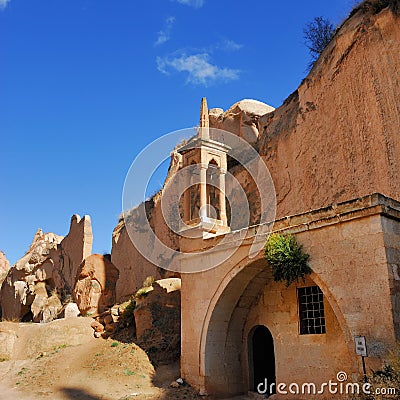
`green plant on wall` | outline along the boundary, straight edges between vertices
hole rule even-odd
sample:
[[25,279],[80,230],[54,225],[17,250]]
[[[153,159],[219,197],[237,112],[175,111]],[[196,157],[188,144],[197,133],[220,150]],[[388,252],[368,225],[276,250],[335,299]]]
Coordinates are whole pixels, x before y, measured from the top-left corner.
[[300,277],[304,280],[306,275],[310,274],[312,271],[308,264],[309,255],[303,251],[302,245],[298,244],[294,236],[278,234],[271,234],[268,239],[265,246],[265,257],[273,271],[274,279],[276,282],[285,281],[287,287],[292,283],[298,281]]

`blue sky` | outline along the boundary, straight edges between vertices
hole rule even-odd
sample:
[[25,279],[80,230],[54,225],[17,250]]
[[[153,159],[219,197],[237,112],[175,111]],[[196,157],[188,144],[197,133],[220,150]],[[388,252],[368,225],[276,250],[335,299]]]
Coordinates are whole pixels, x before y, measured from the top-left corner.
[[309,57],[303,42],[303,28],[314,16],[325,16],[335,23],[343,22],[355,0],[268,1],[188,0],[0,0],[0,247],[12,263],[25,253],[37,228],[63,235],[68,233],[70,217],[75,213],[91,215],[94,234],[94,252],[110,252],[112,231],[120,215],[124,179],[135,156],[147,145],[161,135],[198,124],[200,98],[206,95],[210,107],[227,108],[243,98],[253,98],[277,107],[294,91],[305,76]]

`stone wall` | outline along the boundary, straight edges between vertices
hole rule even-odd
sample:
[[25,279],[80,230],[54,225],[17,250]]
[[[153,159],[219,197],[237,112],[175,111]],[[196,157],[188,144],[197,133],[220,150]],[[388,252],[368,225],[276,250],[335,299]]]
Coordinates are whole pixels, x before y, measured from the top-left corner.
[[327,227],[310,233],[306,232],[299,234],[299,240],[309,250],[311,257],[310,266],[317,275],[322,290],[329,291],[340,309],[351,336],[362,335],[367,337],[369,349],[369,356],[366,367],[375,369],[381,366],[381,361],[395,343],[395,332],[393,322],[393,312],[390,291],[389,266],[384,241],[387,217],[376,215]]
[[388,264],[388,270],[390,286],[390,293],[392,305],[393,319],[395,329],[396,339],[400,341],[400,224],[395,220],[386,218],[382,218],[382,222],[384,233],[384,240],[386,252],[386,257]]
[[[250,331],[256,324],[266,324],[273,334],[277,346],[276,351],[277,381],[290,383],[294,376],[299,380],[323,382],[334,378],[339,370],[344,370],[352,380],[360,377],[362,373],[360,359],[355,354],[353,336],[358,335],[366,336],[369,353],[366,363],[368,370],[381,367],[382,362],[396,343],[396,331],[393,322],[397,305],[397,301],[392,264],[400,264],[398,249],[394,252],[387,242],[400,227],[400,204],[378,195],[364,198],[280,220],[276,222],[274,230],[293,233],[310,256],[310,265],[313,271],[311,278],[324,292],[327,317],[327,334],[299,336],[297,305],[295,286],[287,288],[274,282],[262,254],[250,260],[247,253],[252,242],[245,238],[235,253],[221,266],[202,272],[182,275],[182,375],[203,393],[224,394],[235,394],[249,390],[249,376],[247,338]],[[200,268],[206,261],[201,253],[189,261],[191,268]],[[202,249],[215,245],[215,238],[203,241]],[[238,233],[232,233],[232,245],[236,246]]]
[[[284,283],[269,281],[262,291],[257,302],[250,310],[246,321],[243,333],[243,370],[246,371],[244,379],[250,376],[249,366],[252,362],[247,357],[249,353],[245,348],[250,348],[251,332],[255,326],[264,325],[270,330],[274,339],[274,346],[277,381],[289,384],[293,382],[301,384],[307,382],[312,382],[319,386],[329,378],[335,381],[338,371],[344,371],[357,381],[358,375],[351,376],[350,372],[354,372],[354,368],[342,329],[327,299],[324,299],[326,334],[317,334],[299,335],[299,325],[297,291],[297,287],[312,286],[317,285],[308,277],[305,282],[300,282],[287,288]],[[251,388],[251,382],[246,382]]]

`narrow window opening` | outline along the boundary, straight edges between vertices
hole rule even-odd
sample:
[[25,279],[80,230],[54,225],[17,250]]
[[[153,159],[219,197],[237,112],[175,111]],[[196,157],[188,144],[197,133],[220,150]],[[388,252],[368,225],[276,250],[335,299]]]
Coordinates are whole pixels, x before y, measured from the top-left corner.
[[298,288],[299,319],[300,321],[300,334],[322,334],[326,333],[323,296],[321,289],[317,286],[310,286],[308,287]]
[[215,219],[220,219],[219,200],[219,168],[217,163],[213,158],[208,165],[207,174],[206,188],[207,192],[207,217]]

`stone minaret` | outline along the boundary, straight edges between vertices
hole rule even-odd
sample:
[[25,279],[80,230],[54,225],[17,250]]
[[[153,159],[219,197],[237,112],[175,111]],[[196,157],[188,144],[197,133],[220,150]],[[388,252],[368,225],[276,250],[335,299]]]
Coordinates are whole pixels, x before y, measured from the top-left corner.
[[225,180],[225,176],[227,169],[227,154],[230,148],[222,143],[210,138],[209,116],[206,98],[202,98],[200,110],[200,123],[197,135],[190,140],[187,144],[178,150],[182,154],[183,162],[182,167],[187,168],[186,181],[186,190],[184,191],[183,218],[185,225],[182,230],[194,230],[209,234],[225,233],[229,231],[226,212]]

